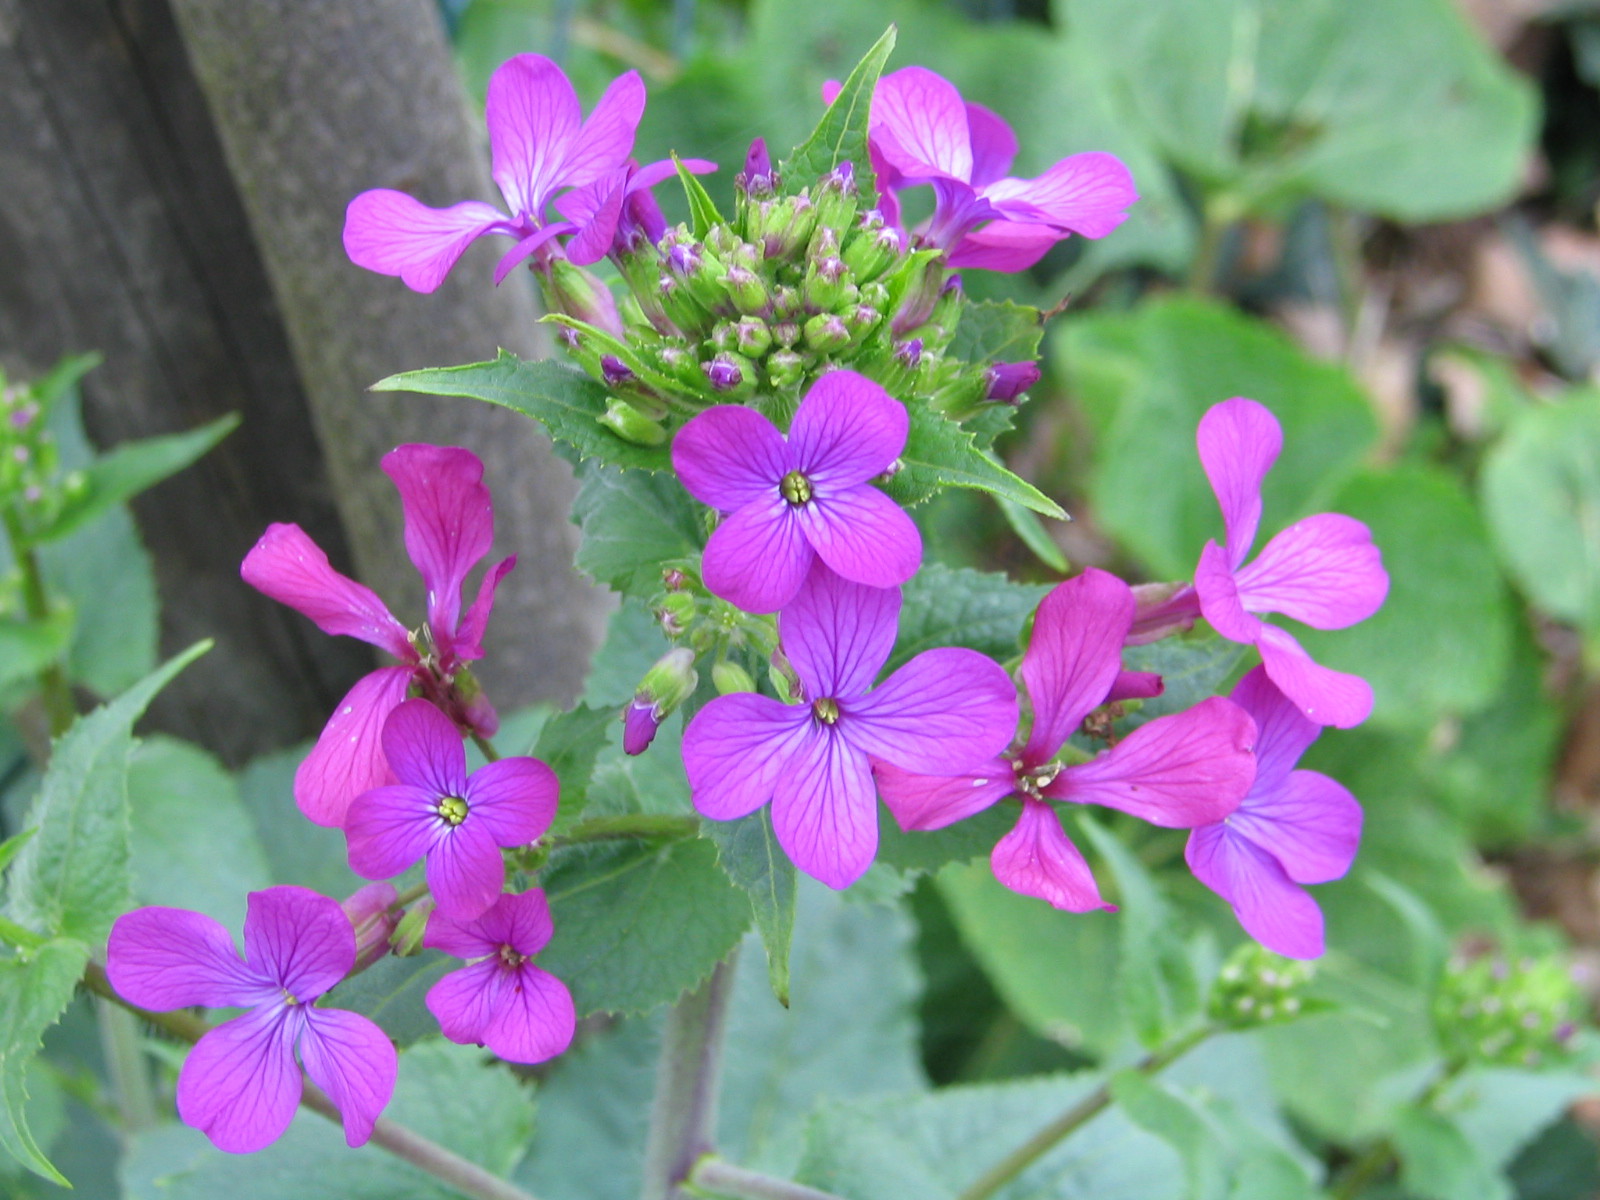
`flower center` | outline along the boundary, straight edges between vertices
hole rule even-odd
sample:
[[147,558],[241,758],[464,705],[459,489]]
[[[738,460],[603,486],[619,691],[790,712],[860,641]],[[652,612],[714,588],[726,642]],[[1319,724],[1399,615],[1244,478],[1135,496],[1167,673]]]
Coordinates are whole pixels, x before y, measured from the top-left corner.
[[527,961],[529,956],[519,953],[511,946],[504,943],[500,948],[499,955],[502,964],[508,967],[516,967]]
[[1044,800],[1042,792],[1063,770],[1062,764],[1052,762],[1025,772],[1017,772],[1017,787],[1025,794],[1036,800]]
[[811,481],[799,471],[790,471],[780,479],[780,492],[785,500],[791,505],[798,506],[810,501],[813,494]]
[[827,697],[815,700],[812,705],[814,716],[823,723],[830,726],[836,723],[840,715],[840,711],[836,700]]
[[440,798],[437,807],[438,816],[451,826],[459,826],[465,820],[470,808],[464,799],[453,796],[445,796]]

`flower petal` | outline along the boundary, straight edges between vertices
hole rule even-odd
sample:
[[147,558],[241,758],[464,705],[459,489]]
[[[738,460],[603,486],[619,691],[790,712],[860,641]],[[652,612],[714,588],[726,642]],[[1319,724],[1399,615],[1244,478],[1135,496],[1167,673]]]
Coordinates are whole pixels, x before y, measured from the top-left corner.
[[327,1094],[341,1115],[348,1147],[357,1147],[367,1143],[375,1123],[392,1096],[397,1074],[397,1054],[387,1035],[371,1020],[353,1012],[330,1008],[312,1008],[305,1011],[305,1024],[299,1043],[301,1059],[310,1078]]
[[427,854],[444,835],[447,828],[438,811],[439,792],[401,783],[374,789],[362,794],[351,804],[345,826],[349,866],[356,874],[368,879],[388,879],[399,875]]
[[178,1112],[183,1122],[204,1132],[218,1148],[231,1153],[251,1153],[264,1148],[286,1132],[302,1095],[301,1075],[293,1056],[293,1040],[299,1022],[289,1020],[289,1010],[279,1003],[261,1007],[221,1024],[200,1038],[186,1058],[179,1074],[176,1097]]
[[1159,673],[1119,670],[1111,689],[1106,698],[1107,703],[1132,699],[1148,699],[1158,697],[1164,693],[1164,679]]
[[526,53],[511,58],[494,71],[487,90],[486,119],[490,137],[493,178],[517,216],[538,219],[551,193],[559,187],[568,152],[580,129],[581,107],[573,87],[556,63],[541,55]]
[[1116,907],[1103,901],[1086,860],[1062,829],[1057,813],[1050,806],[1031,799],[1024,799],[1022,813],[1016,826],[997,843],[991,855],[991,867],[998,882],[1018,893],[1043,899],[1058,909],[1080,913]]
[[1022,221],[1043,219],[1048,224],[1092,239],[1107,236],[1127,219],[1127,209],[1139,198],[1130,171],[1117,157],[1105,152],[1085,152],[1062,159],[1034,180],[1002,179],[980,189],[982,195],[1009,217]]
[[469,807],[468,820],[486,829],[497,846],[518,847],[531,843],[548,829],[557,812],[559,784],[555,772],[543,762],[530,757],[517,756],[489,763],[475,772],[468,781],[465,794]]
[[1342,629],[1372,616],[1382,604],[1388,592],[1388,577],[1367,525],[1351,517],[1329,513],[1305,518],[1278,533],[1236,578],[1241,603],[1247,611],[1280,613],[1318,629]]
[[488,914],[469,920],[459,920],[443,915],[436,907],[428,916],[422,944],[425,948],[441,950],[456,957],[469,960],[496,954],[503,942],[485,929],[484,921]]
[[576,1026],[575,1010],[570,991],[558,978],[530,963],[523,963],[512,972],[500,992],[491,1017],[484,1029],[484,1044],[495,1054],[506,1061],[522,1063],[539,1063],[562,1053],[570,1045]]
[[777,777],[789,769],[789,760],[806,739],[814,719],[808,706],[786,706],[771,698],[744,692],[713,699],[690,720],[683,737],[683,759],[696,809],[703,815],[716,820],[733,820],[753,812],[771,798]]
[[1225,698],[1213,697],[1188,710],[1153,720],[1134,730],[1113,749],[1084,764],[1068,767],[1043,792],[1051,798],[1114,808],[1166,828],[1188,828],[1221,820],[1236,809],[1254,781],[1254,724],[1244,710]]
[[856,697],[866,693],[894,646],[901,603],[899,588],[881,588],[850,581],[823,566],[813,569],[778,619],[782,648],[801,679],[807,699]]
[[427,591],[428,621],[441,650],[448,654],[452,646],[460,610],[462,584],[471,568],[488,553],[494,536],[493,502],[488,489],[482,484],[483,464],[475,454],[462,448],[407,443],[384,455],[381,465],[399,490],[405,517],[404,539],[408,555],[421,574]]
[[1245,561],[1255,540],[1262,512],[1261,485],[1282,449],[1281,424],[1266,407],[1248,398],[1236,397],[1211,407],[1200,421],[1197,432],[1197,451],[1224,518],[1229,567],[1236,569]]
[[816,556],[802,530],[793,508],[777,495],[748,504],[723,520],[709,538],[702,560],[702,580],[711,592],[749,613],[772,613],[790,604],[812,567]]
[[425,877],[440,911],[451,917],[464,920],[479,917],[495,903],[505,885],[505,864],[499,849],[485,826],[469,820],[449,830],[430,849],[427,856]]
[[1226,823],[1199,829],[1192,834],[1184,854],[1198,880],[1228,901],[1244,929],[1263,946],[1287,957],[1306,959],[1319,957],[1324,951],[1324,925],[1321,910],[1309,894],[1290,880],[1276,860],[1241,837],[1232,834]]
[[1194,587],[1202,615],[1223,638],[1244,644],[1254,644],[1261,635],[1265,623],[1244,609],[1239,594],[1236,579],[1228,563],[1226,551],[1214,541],[1207,541],[1195,571]]
[[114,990],[132,1005],[159,1012],[192,1006],[219,1007],[256,1004],[278,995],[276,983],[250,970],[242,960],[228,931],[215,919],[194,911],[164,907],[144,907],[120,916],[113,925],[107,946],[107,972]]
[[281,885],[248,894],[244,930],[245,958],[254,975],[272,979],[302,1004],[313,1001],[341,981],[354,964],[357,950],[353,927],[338,901],[299,886]]
[[456,631],[453,650],[457,658],[470,661],[483,657],[482,642],[493,607],[498,584],[516,566],[517,557],[512,555],[489,568],[480,583],[477,596],[461,619]]
[[625,165],[632,151],[638,126],[646,104],[646,90],[637,72],[630,70],[612,81],[582,126],[566,156],[561,173],[560,186],[579,187],[594,181]]
[[1362,677],[1318,665],[1287,630],[1264,624],[1257,643],[1266,672],[1278,687],[1307,718],[1319,724],[1348,728],[1358,725],[1370,715],[1373,699],[1371,687]]
[[310,618],[324,633],[355,637],[405,660],[414,656],[404,628],[374,591],[333,569],[323,551],[296,524],[276,523],[270,525],[241,564],[241,578],[260,592]]
[[1032,267],[1065,235],[1051,226],[1005,220],[994,220],[979,229],[967,232],[950,250],[945,261],[952,269],[982,269],[1001,272],[1019,272]]
[[984,106],[968,101],[965,107],[973,164],[969,181],[977,188],[1004,177],[1011,167],[1018,150],[1017,140],[1009,124],[997,114]]
[[672,446],[673,467],[686,490],[697,499],[727,514],[753,502],[770,500],[779,496],[778,486],[789,465],[783,437],[767,418],[749,408],[723,404],[697,415],[678,432]]
[[796,507],[796,519],[807,540],[823,562],[843,578],[879,589],[896,589],[911,578],[921,565],[923,547],[920,534],[913,520],[896,502],[873,486],[864,484],[825,494],[819,490],[811,502]]
[[503,894],[496,903],[481,919],[481,930],[498,945],[507,945],[520,954],[531,956],[542,950],[554,932],[547,898],[541,889],[533,888],[519,894]]
[[812,726],[807,740],[788,757],[788,770],[778,773],[775,781],[772,815],[775,836],[796,867],[834,889],[842,889],[854,883],[872,864],[878,841],[876,800],[868,756],[850,744],[837,727]]
[[428,207],[407,194],[388,189],[374,189],[359,194],[348,204],[343,232],[343,246],[352,263],[376,273],[400,278],[413,291],[424,294],[435,292],[470,244],[477,238],[491,232],[510,233],[508,218],[491,205],[477,201],[464,201],[443,209]]
[[1058,752],[1093,708],[1104,703],[1121,669],[1121,651],[1137,605],[1130,586],[1107,572],[1091,568],[1054,588],[1040,603],[1021,671],[1035,713],[1023,760],[1032,766],[1044,763]]
[[1262,666],[1251,668],[1233,689],[1229,697],[1250,715],[1256,726],[1255,755],[1258,764],[1251,795],[1261,795],[1278,786],[1294,768],[1299,759],[1320,734],[1322,727],[1307,719],[1271,680]]
[[861,484],[887,470],[904,449],[910,427],[906,406],[889,395],[880,385],[851,370],[835,369],[816,379],[801,403],[790,426],[789,455],[793,468],[804,473],[818,490],[830,490]]
[[976,814],[1008,796],[1015,790],[1014,770],[1007,760],[996,757],[969,774],[954,776],[925,775],[906,771],[887,762],[874,761],[873,768],[880,795],[902,829],[907,831],[936,830]]
[[1315,771],[1295,770],[1269,793],[1252,795],[1227,821],[1236,833],[1272,855],[1295,883],[1312,884],[1329,882],[1342,877],[1348,870],[1358,850],[1363,820],[1362,808],[1346,787]]
[[911,771],[933,774],[965,773],[997,755],[1012,740],[1019,717],[1016,690],[1004,668],[980,653],[963,648],[938,648],[915,656],[867,696],[844,705],[839,727],[853,744],[877,759]]
[[298,807],[307,818],[322,826],[341,827],[353,798],[392,779],[382,745],[382,730],[389,715],[404,699],[413,674],[410,667],[381,668],[362,678],[342,699],[325,726],[313,750],[295,771],[294,794]]
[[[605,257],[611,248],[626,197],[627,171],[624,167],[599,179],[580,190],[566,193],[557,203],[558,210],[578,227],[578,231],[566,245],[567,257],[580,266],[590,265]],[[573,203],[565,204],[561,202],[570,199]]]
[[873,138],[886,157],[900,172],[913,179],[940,175],[969,182],[974,168],[965,104],[955,86],[927,68],[911,66],[900,69],[880,78],[873,95],[870,120]]
[[447,974],[430,987],[425,998],[426,1006],[438,1022],[445,1037],[454,1042],[465,1044],[484,1044],[485,1030],[508,982],[509,973],[497,955]]
[[431,793],[435,800],[445,797],[464,797],[468,786],[465,753],[462,736],[452,720],[429,701],[419,698],[403,701],[388,717],[383,728],[383,747],[390,769],[402,784]]

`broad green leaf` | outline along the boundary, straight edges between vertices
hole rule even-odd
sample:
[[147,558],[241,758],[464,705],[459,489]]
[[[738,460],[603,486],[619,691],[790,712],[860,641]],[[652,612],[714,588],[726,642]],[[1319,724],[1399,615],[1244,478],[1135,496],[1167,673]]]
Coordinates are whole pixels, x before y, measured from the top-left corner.
[[879,804],[879,847],[876,861],[907,874],[933,872],[951,862],[965,862],[980,858],[987,860],[994,846],[1016,822],[1018,809],[1013,805],[1002,803],[942,829],[933,831],[903,831],[885,805]]
[[69,608],[58,608],[47,617],[37,620],[18,618],[0,619],[0,687],[36,674],[65,654],[71,642],[75,626],[73,611]]
[[41,932],[75,938],[93,946],[102,942],[116,916],[126,910],[131,886],[127,774],[133,726],[153,698],[181,670],[211,646],[203,641],[172,659],[121,696],[81,719],[54,745],[52,760],[30,814],[27,827],[39,830],[16,858],[8,877],[10,915],[20,923]]
[[1156,672],[1162,676],[1164,690],[1160,696],[1144,701],[1129,721],[1130,727],[1161,716],[1183,711],[1220,692],[1231,675],[1239,669],[1247,648],[1205,631],[1193,631],[1140,646],[1126,647],[1123,652],[1123,665],[1127,670]]
[[891,671],[923,651],[944,646],[971,648],[1003,662],[1020,654],[1024,629],[1037,605],[1049,590],[1048,586],[1014,583],[1001,574],[928,563],[902,588],[903,603],[895,649],[888,664]]
[[606,410],[608,392],[601,384],[571,368],[552,361],[525,361],[503,350],[494,361],[452,367],[418,370],[388,377],[371,386],[373,391],[401,391],[478,399],[520,412],[540,422],[550,438],[574,451],[580,460],[594,457],[621,467],[654,470],[670,470],[670,455],[666,446],[648,447],[625,441],[597,422]]
[[559,810],[550,832],[557,834],[569,828],[582,812],[587,802],[589,785],[598,755],[606,745],[613,726],[619,722],[615,709],[598,709],[580,705],[570,711],[556,714],[545,721],[531,755],[556,771],[560,786]]
[[1054,541],[1043,525],[1040,517],[1009,498],[999,497],[996,502],[1007,523],[1027,547],[1045,566],[1058,573],[1065,575],[1070,570],[1070,565],[1059,545]]
[[459,960],[433,950],[425,950],[417,954],[404,957],[389,955],[366,970],[341,982],[330,994],[328,1002],[332,1007],[349,1009],[371,1018],[399,1045],[406,1046],[439,1032],[439,1025],[425,1005],[426,992],[444,975],[463,966]]
[[82,468],[86,485],[82,491],[72,494],[48,526],[31,533],[34,544],[59,540],[195,462],[237,426],[240,418],[231,414],[189,432],[124,442]]
[[2,875],[11,862],[24,846],[36,833],[37,829],[27,829],[8,838],[4,842],[0,842],[0,875]]
[[675,153],[672,158],[677,168],[677,174],[688,201],[695,239],[703,239],[712,228],[725,222],[705,188],[696,177],[685,166]]
[[877,198],[875,177],[867,150],[868,121],[874,87],[895,44],[897,32],[891,25],[850,73],[811,136],[780,164],[779,171],[787,188],[796,191],[800,188],[815,186],[816,181],[846,161],[852,163],[862,209],[873,207]]
[[922,405],[909,406],[910,427],[905,447],[900,457],[902,468],[888,480],[885,490],[903,505],[913,505],[928,498],[943,487],[964,487],[1006,498],[1043,515],[1060,519],[1067,516],[1057,503],[995,461],[976,445],[972,433],[944,416]]
[[96,351],[84,354],[64,357],[45,374],[32,381],[30,388],[38,402],[48,410],[69,393],[86,374],[102,363],[104,357]]
[[345,838],[340,830],[313,824],[301,814],[293,798],[293,780],[296,769],[312,748],[309,744],[264,755],[252,760],[238,775],[238,791],[253,822],[275,883],[300,885],[339,899],[352,893],[367,883],[348,868]]
[[750,922],[750,904],[717,864],[715,847],[705,839],[694,838],[666,843],[599,843],[566,848],[554,854],[542,882],[551,903],[555,934],[539,964],[570,984],[580,1017],[595,1012],[642,1013],[674,1000],[703,981],[732,948]]
[[1038,309],[1009,301],[968,303],[962,310],[960,321],[948,351],[953,356],[973,363],[1012,362],[1037,359],[1044,329],[1043,316]]
[[1421,1200],[1509,1200],[1513,1193],[1507,1180],[1484,1161],[1477,1149],[1454,1123],[1439,1112],[1414,1105],[1406,1105],[1394,1121],[1391,1137],[1400,1160],[1401,1181],[1407,1192]]
[[577,467],[581,483],[571,516],[582,532],[575,565],[599,582],[626,594],[652,594],[660,588],[663,565],[697,557],[707,535],[703,511],[688,495],[674,475],[630,471],[590,460]]
[[771,823],[770,806],[766,806],[737,821],[708,821],[707,834],[718,847],[719,863],[730,879],[747,894],[765,952],[770,988],[779,1002],[787,1008],[790,996],[790,953],[795,917],[797,871],[777,842]]
[[606,635],[593,659],[582,699],[588,706],[616,709],[632,700],[643,675],[670,647],[658,621],[644,601],[635,597],[625,597],[622,603],[608,618]]
[[1477,1068],[1464,1073],[1446,1094],[1443,1104],[1482,1159],[1492,1168],[1505,1170],[1540,1132],[1561,1118],[1573,1101],[1595,1091],[1592,1078],[1585,1072],[1574,1070],[1521,1070],[1506,1068]]
[[0,1103],[0,1145],[28,1169],[61,1185],[71,1185],[44,1156],[29,1127],[24,1109],[28,1098],[26,1079],[29,1066],[40,1047],[43,1033],[58,1021],[72,998],[75,987],[89,957],[88,947],[75,940],[56,938],[29,955],[0,959]]

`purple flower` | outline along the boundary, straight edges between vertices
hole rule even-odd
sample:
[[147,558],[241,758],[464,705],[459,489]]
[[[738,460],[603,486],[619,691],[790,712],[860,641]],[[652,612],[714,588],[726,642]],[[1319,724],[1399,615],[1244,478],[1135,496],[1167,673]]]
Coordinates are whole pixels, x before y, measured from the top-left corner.
[[1256,613],[1280,613],[1318,629],[1341,629],[1372,616],[1387,596],[1388,578],[1366,525],[1341,514],[1317,514],[1295,523],[1276,535],[1249,566],[1243,565],[1252,548],[1262,513],[1261,484],[1282,446],[1281,427],[1269,410],[1252,400],[1236,397],[1211,408],[1201,420],[1197,435],[1199,455],[1222,512],[1226,533],[1224,546],[1208,541],[1196,570],[1194,584],[1200,610],[1218,633],[1232,641],[1255,645],[1273,682],[1314,723],[1348,728],[1364,721],[1372,708],[1372,691],[1364,679],[1317,665],[1291,634],[1260,619]]
[[302,1078],[295,1061],[296,1044],[306,1072],[339,1108],[349,1146],[363,1145],[392,1093],[397,1071],[396,1051],[384,1033],[370,1019],[348,1011],[314,1006],[313,1002],[342,980],[356,962],[356,934],[338,902],[301,887],[279,886],[249,894],[244,930],[245,956],[242,962],[227,929],[209,916],[183,909],[147,906],[117,919],[109,937],[107,967],[112,986],[128,1002],[156,1012],[189,1007],[247,1007],[249,1011],[214,1028],[197,1042],[179,1071],[177,1109],[184,1122],[203,1131],[222,1150],[237,1153],[257,1152],[277,1139],[288,1127],[302,1095]]
[[886,193],[928,183],[934,188],[935,211],[921,234],[924,243],[947,250],[947,265],[1017,272],[1034,264],[1053,244],[1072,233],[1091,238],[1104,237],[1125,220],[1127,209],[1138,197],[1128,170],[1115,156],[1101,152],[1080,153],[1061,160],[1038,178],[1026,180],[1006,177],[1018,148],[1014,134],[1002,118],[980,105],[964,102],[954,85],[923,67],[907,67],[880,78],[873,96],[870,131],[871,151],[880,190]]
[[995,363],[988,367],[986,400],[1011,403],[1038,383],[1041,373],[1037,363],[1030,361],[1004,363]]
[[570,992],[562,982],[530,961],[550,940],[553,930],[547,899],[540,889],[502,896],[484,914],[470,921],[453,920],[437,910],[428,919],[423,945],[475,962],[442,978],[429,989],[425,1000],[447,1038],[455,1042],[484,1045],[503,1060],[536,1064],[560,1054],[569,1046],[575,1030],[575,1011]]
[[1316,958],[1324,952],[1324,922],[1319,906],[1300,885],[1330,882],[1345,875],[1357,851],[1363,818],[1361,807],[1345,787],[1321,773],[1293,768],[1322,728],[1304,717],[1270,679],[1263,667],[1256,667],[1235,686],[1231,698],[1254,719],[1257,729],[1255,782],[1237,810],[1222,821],[1194,829],[1186,848],[1186,858],[1197,879],[1228,901],[1245,930],[1266,948],[1293,958]]
[[627,161],[645,103],[645,89],[636,72],[630,71],[612,82],[586,121],[573,86],[554,62],[537,54],[521,54],[500,65],[489,82],[486,116],[491,145],[492,175],[512,212],[510,216],[485,203],[467,200],[442,210],[428,207],[405,193],[383,188],[359,194],[348,206],[343,241],[352,262],[381,274],[399,276],[408,287],[423,294],[435,291],[469,244],[485,234],[507,235],[518,240],[496,268],[496,283],[553,237],[579,228],[570,221],[547,222],[547,207],[557,191],[591,184],[615,171]]
[[552,769],[532,757],[509,757],[490,763],[468,776],[462,739],[454,724],[428,701],[410,699],[397,707],[383,726],[383,751],[399,783],[362,792],[350,805],[345,824],[350,868],[367,879],[392,878],[426,856],[426,879],[441,913],[467,921],[482,914],[493,904],[504,886],[505,868],[499,848],[529,845],[549,827],[558,806],[558,782]]
[[[572,262],[583,265],[594,263],[611,253],[625,253],[646,243],[656,244],[666,232],[666,223],[649,189],[677,173],[676,163],[665,159],[641,168],[630,159],[625,165],[588,184],[568,192],[557,200],[554,205],[575,231],[565,250]],[[683,166],[692,174],[704,174],[716,171],[718,165],[706,160],[683,159]]]
[[409,444],[386,454],[382,465],[399,490],[405,514],[405,546],[427,587],[428,613],[425,631],[413,638],[372,590],[334,570],[316,544],[295,524],[272,524],[245,559],[240,570],[245,582],[312,619],[325,633],[355,637],[392,653],[404,665],[377,669],[358,682],[339,704],[295,778],[295,798],[304,815],[320,825],[339,826],[353,797],[390,780],[379,739],[384,720],[414,685],[463,728],[491,737],[498,727],[497,714],[474,684],[463,688],[456,678],[467,662],[482,657],[481,643],[499,581],[516,563],[513,555],[487,570],[474,603],[462,614],[461,591],[467,573],[489,551],[493,536],[493,510],[480,459],[465,449]]
[[1063,767],[1056,757],[1084,719],[1120,684],[1138,686],[1121,672],[1120,651],[1135,610],[1131,588],[1106,572],[1090,569],[1056,587],[1040,604],[1021,672],[1034,712],[1027,742],[1018,755],[995,758],[957,776],[917,774],[892,761],[877,764],[878,784],[889,807],[905,830],[939,829],[1016,794],[1023,802],[1018,825],[995,846],[991,862],[996,877],[1009,888],[1076,913],[1106,907],[1085,859],[1066,835],[1051,801],[1103,805],[1167,828],[1190,828],[1219,820],[1235,810],[1254,776],[1252,721],[1242,708],[1216,696],[1182,713],[1157,718],[1136,729],[1112,749],[1087,762]]
[[880,588],[895,587],[909,579],[920,565],[922,548],[917,527],[896,503],[868,482],[889,469],[904,447],[909,423],[905,408],[878,385],[851,370],[833,370],[815,381],[796,411],[787,440],[763,415],[739,406],[717,406],[697,416],[679,432],[672,446],[673,465],[688,492],[727,515],[708,541],[703,560],[704,583],[711,591],[748,612],[772,612],[784,607],[799,590],[817,556],[844,579]]
[[942,648],[920,653],[874,689],[872,684],[894,645],[901,599],[897,589],[865,587],[818,565],[778,619],[781,645],[803,688],[803,703],[792,705],[749,692],[712,699],[687,725],[682,753],[697,810],[718,821],[741,818],[770,800],[776,838],[797,867],[835,889],[849,886],[869,867],[877,847],[877,817],[871,766],[874,759],[914,772],[960,771],[997,753],[1008,741],[1018,713],[1015,689],[1002,667],[970,649]]

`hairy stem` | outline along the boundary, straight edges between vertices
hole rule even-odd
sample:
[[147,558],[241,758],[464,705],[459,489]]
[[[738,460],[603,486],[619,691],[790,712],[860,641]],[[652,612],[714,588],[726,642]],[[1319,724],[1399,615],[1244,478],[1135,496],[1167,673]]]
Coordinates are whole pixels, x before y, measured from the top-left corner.
[[[1111,1104],[1110,1084],[1102,1084],[1037,1132],[1024,1143],[991,1168],[958,1196],[957,1200],[987,1200],[1062,1141]],[[1211,1025],[1203,1025],[1143,1059],[1133,1070],[1148,1076],[1156,1074],[1217,1031]]]
[[563,834],[551,839],[551,846],[557,846],[609,840],[692,837],[698,832],[700,824],[697,818],[691,816],[640,813],[596,818],[580,822]]
[[722,1049],[737,952],[717,966],[708,980],[673,1006],[664,1028],[644,1164],[641,1200],[671,1200],[684,1194],[680,1187],[690,1176],[698,1160],[712,1151],[716,1123]]
[[[24,604],[29,620],[42,621],[50,616],[50,607],[41,567],[33,547],[26,542],[20,522],[14,510],[7,507],[3,512],[4,526],[21,580]],[[38,674],[38,682],[52,737],[59,737],[71,727],[77,716],[70,685],[58,659],[43,667]]]
[[695,1165],[687,1181],[689,1187],[698,1193],[738,1200],[843,1200],[836,1195],[800,1184],[768,1176],[742,1168],[713,1157],[705,1157]]

